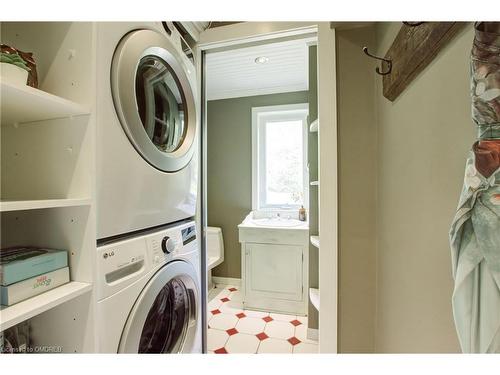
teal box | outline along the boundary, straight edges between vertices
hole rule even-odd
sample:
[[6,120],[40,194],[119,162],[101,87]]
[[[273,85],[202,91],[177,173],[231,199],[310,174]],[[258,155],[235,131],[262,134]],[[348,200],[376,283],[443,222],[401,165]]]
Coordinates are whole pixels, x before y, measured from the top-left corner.
[[5,286],[36,276],[68,266],[67,252],[64,250],[48,249],[33,247],[12,247],[10,248],[0,249],[0,285]]

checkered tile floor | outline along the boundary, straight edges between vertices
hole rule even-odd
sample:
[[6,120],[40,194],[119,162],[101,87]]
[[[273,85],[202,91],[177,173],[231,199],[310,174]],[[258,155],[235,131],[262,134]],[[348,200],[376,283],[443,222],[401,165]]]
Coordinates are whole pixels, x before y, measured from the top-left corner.
[[240,309],[241,303],[241,295],[236,287],[223,286],[208,304],[208,331],[207,348],[209,353],[221,354],[232,353],[281,353],[285,354],[300,353],[318,353],[318,342],[306,338],[307,328],[307,317],[271,313]]

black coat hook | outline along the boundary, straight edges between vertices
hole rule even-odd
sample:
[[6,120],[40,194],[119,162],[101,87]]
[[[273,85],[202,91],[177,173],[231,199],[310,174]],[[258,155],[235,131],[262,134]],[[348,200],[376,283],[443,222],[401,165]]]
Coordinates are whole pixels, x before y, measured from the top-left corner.
[[422,24],[426,22],[415,22],[403,21],[403,24],[410,27],[414,27],[422,25]]
[[387,70],[385,71],[381,71],[381,70],[378,66],[376,69],[377,74],[382,75],[387,75],[391,73],[392,69],[392,61],[389,57],[389,59],[376,56],[368,52],[368,48],[367,47],[363,47],[363,52],[368,56],[386,63],[387,65]]

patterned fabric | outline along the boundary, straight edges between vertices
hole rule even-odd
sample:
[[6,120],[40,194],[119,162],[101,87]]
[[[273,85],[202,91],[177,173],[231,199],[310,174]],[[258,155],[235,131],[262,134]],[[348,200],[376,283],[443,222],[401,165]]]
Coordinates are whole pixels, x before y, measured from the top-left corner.
[[500,353],[500,23],[475,23],[476,32],[471,55],[471,84],[472,118],[478,128],[478,142],[474,143],[467,162],[463,188],[456,214],[450,232],[450,241],[452,252],[452,264],[455,286],[452,300],[454,317],[462,351],[468,353]]
[[500,34],[496,33],[479,30],[480,25],[476,23],[476,31],[471,54],[471,79],[472,113],[472,118],[475,123],[483,127],[483,131],[489,125],[500,126]]

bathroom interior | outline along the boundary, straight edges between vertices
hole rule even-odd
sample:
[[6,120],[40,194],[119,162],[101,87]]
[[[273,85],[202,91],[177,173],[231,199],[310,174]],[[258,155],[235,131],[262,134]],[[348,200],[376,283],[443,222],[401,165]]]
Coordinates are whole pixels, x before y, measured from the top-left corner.
[[[451,353],[500,351],[499,337],[466,346],[455,298],[471,299],[456,292],[456,252],[450,252],[450,230],[460,196],[476,183],[488,191],[491,213],[500,206],[500,192],[494,177],[482,179],[468,166],[464,190],[464,166],[477,135],[471,112],[471,50],[478,35],[493,36],[491,80],[472,87],[474,99],[488,92],[487,100],[494,102],[488,118],[500,118],[500,89],[487,90],[482,86],[500,83],[500,23],[446,22],[196,22],[0,22],[2,48],[34,52],[37,62],[39,88],[9,83],[1,70],[2,144],[1,247],[36,246],[67,250],[67,284],[0,309],[0,332],[29,330],[29,348],[43,348],[58,353],[198,353],[211,354]],[[174,144],[157,144],[156,128],[146,138],[149,105],[174,114]],[[178,311],[183,329],[170,328],[169,314],[151,314],[158,300],[148,294],[182,290]],[[145,344],[144,335],[152,334],[146,323],[158,319],[167,332]],[[148,91],[136,93],[159,80],[163,88],[150,92],[165,99],[162,105],[148,103]],[[493,290],[486,309],[494,309],[500,292]],[[153,123],[167,126],[167,121],[154,112]],[[152,62],[143,45],[160,57]],[[158,53],[154,42],[169,51],[169,55]],[[412,62],[409,50],[423,61]]]
[[212,352],[281,353],[318,353],[318,241],[318,195],[317,78],[316,73],[317,49],[315,36],[307,35],[292,39],[265,41],[258,45],[240,46],[206,55],[207,141],[207,247],[208,261],[207,350]]

